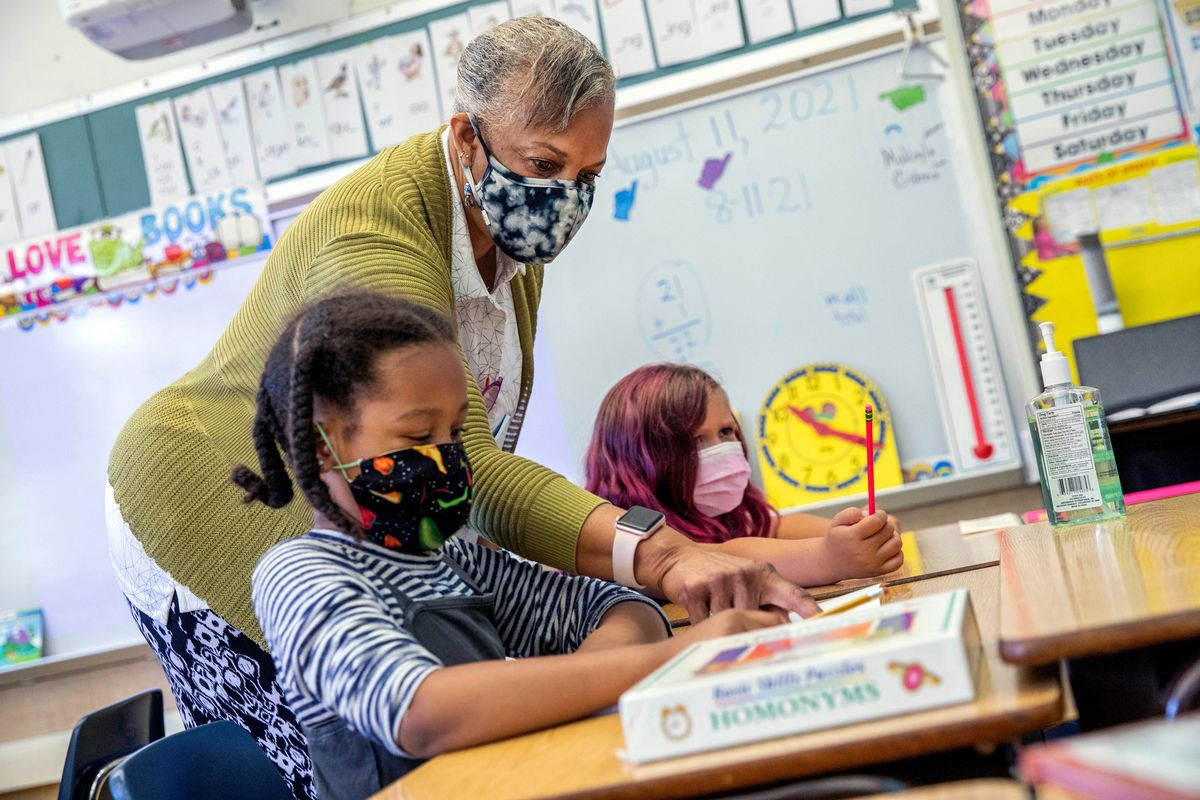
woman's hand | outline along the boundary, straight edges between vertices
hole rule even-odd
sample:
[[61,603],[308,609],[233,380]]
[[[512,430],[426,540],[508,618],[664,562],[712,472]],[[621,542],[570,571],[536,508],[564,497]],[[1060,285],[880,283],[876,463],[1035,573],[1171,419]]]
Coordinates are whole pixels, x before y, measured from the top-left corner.
[[903,564],[902,545],[898,521],[881,510],[870,516],[858,508],[848,508],[835,516],[823,541],[829,565],[845,578],[867,578],[892,572]]
[[639,581],[644,562],[651,581],[647,585],[660,587],[666,598],[685,609],[694,624],[730,608],[749,610],[764,609],[775,613],[778,621],[786,621],[789,610],[808,617],[820,610],[806,590],[782,578],[772,564],[731,555],[721,551],[719,545],[693,543],[670,528],[656,534],[638,547]]

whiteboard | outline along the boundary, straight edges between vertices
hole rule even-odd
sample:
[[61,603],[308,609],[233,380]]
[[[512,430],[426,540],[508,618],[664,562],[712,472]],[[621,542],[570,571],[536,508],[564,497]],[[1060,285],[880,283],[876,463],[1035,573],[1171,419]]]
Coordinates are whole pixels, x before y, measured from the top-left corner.
[[[615,381],[641,364],[663,361],[688,362],[707,368],[723,382],[743,420],[754,420],[769,388],[792,369],[814,361],[843,361],[876,381],[892,410],[902,463],[943,460],[949,452],[911,275],[920,267],[975,255],[976,249],[943,105],[952,102],[950,81],[901,79],[898,51],[759,86],[729,96],[621,124],[615,129],[591,217],[561,258],[547,266],[539,320],[539,371],[528,425],[555,424],[566,447],[548,448],[549,436],[534,427],[532,454],[575,480],[581,478],[583,457],[600,401]],[[916,53],[909,69],[929,72],[928,54]]]
[[10,324],[0,329],[0,358],[4,376],[0,383],[0,506],[5,510],[0,538],[0,609],[43,608],[45,615],[46,655],[60,655],[142,641],[110,565],[104,519],[104,496],[109,450],[128,417],[151,395],[197,364],[215,343],[259,275],[263,258],[247,258],[215,273],[212,282],[187,289],[180,283],[173,293],[124,303],[118,308],[92,308],[83,316],[22,332]]

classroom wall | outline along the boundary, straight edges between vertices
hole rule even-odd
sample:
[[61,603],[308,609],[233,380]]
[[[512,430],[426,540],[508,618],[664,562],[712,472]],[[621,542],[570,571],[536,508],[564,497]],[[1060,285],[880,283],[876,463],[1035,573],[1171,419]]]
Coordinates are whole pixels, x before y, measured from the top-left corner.
[[0,0],[0,51],[5,55],[0,61],[0,117],[22,113],[57,103],[71,101],[90,93],[121,85],[269,39],[388,5],[394,0],[252,0],[256,22],[280,21],[265,31],[252,31],[168,56],[142,61],[127,61],[98,47],[64,23],[56,0]]

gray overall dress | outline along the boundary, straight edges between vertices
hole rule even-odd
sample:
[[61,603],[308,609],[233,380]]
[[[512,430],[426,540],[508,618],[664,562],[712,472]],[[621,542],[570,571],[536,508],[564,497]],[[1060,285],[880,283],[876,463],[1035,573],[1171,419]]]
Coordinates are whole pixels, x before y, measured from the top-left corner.
[[[505,658],[505,650],[496,626],[493,612],[494,596],[482,592],[474,580],[451,557],[443,556],[444,563],[476,593],[472,596],[444,597],[415,601],[390,582],[386,588],[398,602],[404,614],[404,628],[446,666]],[[340,718],[314,727],[302,726],[313,763],[315,786],[319,800],[362,800],[376,793],[422,763],[418,760],[399,757],[355,731]]]

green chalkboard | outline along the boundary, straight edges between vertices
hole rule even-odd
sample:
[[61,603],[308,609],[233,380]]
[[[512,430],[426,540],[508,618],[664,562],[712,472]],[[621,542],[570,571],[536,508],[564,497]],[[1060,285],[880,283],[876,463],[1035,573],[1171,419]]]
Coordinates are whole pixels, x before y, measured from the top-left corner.
[[[129,212],[150,205],[150,194],[144,171],[135,115],[137,105],[182,94],[209,84],[227,80],[271,66],[290,63],[327,52],[348,48],[384,36],[399,34],[424,27],[433,20],[459,13],[486,0],[461,3],[356,34],[331,40],[304,50],[185,85],[36,129],[42,139],[51,191],[60,227],[83,224],[98,218]],[[631,85],[829,29],[879,14],[916,7],[918,0],[893,0],[891,9],[836,22],[695,61],[622,80],[620,86]],[[331,163],[296,172],[296,175],[327,168]]]

